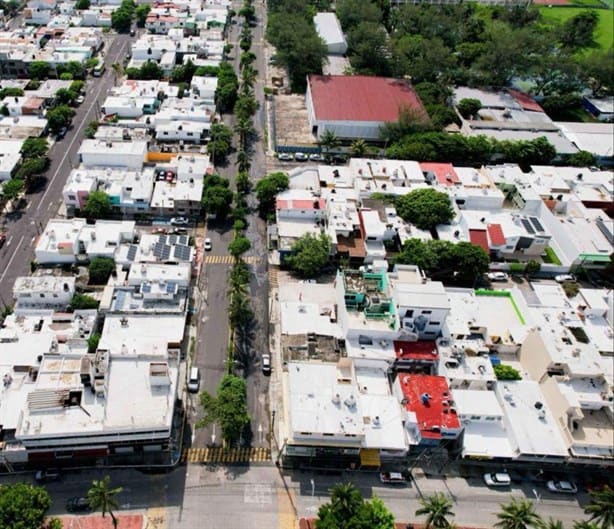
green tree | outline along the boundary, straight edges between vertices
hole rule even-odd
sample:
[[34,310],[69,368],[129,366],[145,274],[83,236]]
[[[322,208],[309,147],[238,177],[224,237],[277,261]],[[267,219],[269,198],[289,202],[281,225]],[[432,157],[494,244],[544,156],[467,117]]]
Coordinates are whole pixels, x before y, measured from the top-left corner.
[[574,524],[573,529],[602,529],[600,526],[595,523],[587,521],[575,521]]
[[297,239],[291,248],[291,254],[285,257],[284,264],[298,274],[298,276],[311,278],[317,276],[325,265],[330,261],[331,241],[329,237],[323,233],[318,236],[308,233]]
[[215,397],[205,391],[201,393],[200,400],[204,413],[204,417],[196,426],[200,428],[217,422],[221,428],[223,437],[227,443],[232,444],[238,440],[243,430],[250,420],[247,405],[247,394],[246,383],[244,379],[233,375],[226,375],[222,378]]
[[50,64],[44,61],[34,61],[29,64],[28,69],[29,77],[32,79],[41,80],[45,80],[50,74],[53,68]]
[[210,140],[207,146],[207,149],[213,163],[216,165],[225,161],[232,148],[232,129],[223,123],[216,123],[211,126],[210,133]]
[[41,487],[37,487],[24,483],[18,483],[14,484],[6,484],[0,485],[0,527],[4,528],[19,529],[37,529],[42,528],[45,519],[45,515],[52,503],[49,494],[45,488]]
[[238,151],[236,164],[239,172],[249,173],[251,166],[251,162],[250,157],[246,150],[242,149],[242,150]]
[[260,216],[264,218],[269,214],[274,211],[276,196],[282,191],[288,189],[289,185],[289,179],[286,173],[280,172],[275,172],[268,175],[257,182],[255,187],[256,197],[259,203],[259,208]]
[[88,353],[93,355],[96,351],[101,338],[101,334],[99,333],[94,333],[89,336],[87,340],[88,348]]
[[594,97],[599,97],[614,94],[614,47],[611,47],[607,50],[600,50],[594,51],[587,55],[584,55],[580,64],[580,75],[582,79],[589,87]]
[[524,269],[524,273],[528,275],[530,275],[538,273],[541,269],[541,263],[537,261],[532,259],[527,262]]
[[89,279],[90,284],[97,284],[99,285],[106,284],[111,274],[115,268],[115,263],[112,258],[102,257],[94,257],[91,261],[88,267]]
[[49,161],[47,157],[38,157],[36,158],[26,158],[21,164],[15,175],[16,178],[25,180],[27,185],[28,180],[37,175],[44,173],[48,167]]
[[497,379],[502,380],[513,381],[522,379],[520,372],[511,366],[503,364],[493,365],[493,369]]
[[364,139],[358,139],[351,143],[350,150],[351,156],[359,158],[363,157],[367,154],[368,150],[368,146]]
[[107,513],[111,516],[113,527],[117,529],[118,525],[118,521],[113,511],[119,509],[119,504],[116,497],[123,489],[120,487],[111,488],[110,478],[107,474],[102,480],[94,480],[90,488],[87,493],[87,497],[90,505],[95,511],[100,509],[103,519]]
[[380,23],[364,21],[354,27],[349,31],[347,36],[348,48],[348,53],[352,66],[356,72],[360,74],[380,76],[389,76],[391,73],[390,54],[388,50],[388,35],[385,29]]
[[501,505],[501,511],[495,515],[499,521],[494,524],[494,526],[503,529],[521,529],[538,528],[541,522],[541,518],[535,511],[534,505],[530,500],[513,498],[510,503]]
[[420,499],[421,508],[417,509],[415,514],[418,516],[426,516],[425,529],[451,528],[452,526],[448,518],[454,516],[452,509],[452,502],[442,493],[436,493],[424,498]]
[[56,93],[55,97],[58,104],[63,105],[69,105],[73,103],[78,94],[66,88],[60,88]]
[[368,22],[377,24],[381,24],[382,20],[382,12],[377,3],[370,0],[338,0],[336,3],[336,13],[343,29],[346,32],[364,22]]
[[164,77],[164,73],[162,69],[156,61],[148,60],[140,66],[138,75],[138,79],[143,80],[153,80],[160,79]]
[[23,158],[27,159],[32,158],[36,158],[46,156],[49,146],[46,138],[42,138],[28,137],[23,143],[21,149],[21,153]]
[[8,87],[0,89],[0,100],[4,99],[6,97],[20,97],[24,95],[24,91],[22,88],[14,87]]
[[6,200],[7,200],[13,204],[23,191],[25,186],[24,179],[14,178],[5,182],[2,188],[2,193]]
[[135,16],[138,27],[143,28],[145,25],[146,19],[152,7],[148,4],[141,4],[136,7],[135,12]]
[[388,122],[381,126],[380,131],[380,138],[388,143],[393,143],[398,141],[409,135],[430,129],[430,125],[427,117],[414,109],[406,107],[401,107],[398,118],[396,122]]
[[86,69],[84,64],[80,62],[76,61],[70,61],[67,63],[62,65],[58,65],[57,69],[59,73],[70,73],[73,79],[85,79],[86,73]]
[[234,106],[234,112],[238,119],[248,119],[253,116],[256,112],[258,108],[258,104],[252,92],[247,94],[240,95],[237,100]]
[[53,132],[57,133],[61,128],[69,126],[75,113],[73,109],[66,105],[60,105],[48,111],[46,116],[49,129]]
[[112,209],[110,198],[108,194],[101,190],[91,192],[88,196],[82,212],[90,219],[104,219],[110,216]]
[[233,193],[228,187],[228,183],[226,179],[225,183],[216,183],[212,185],[205,185],[201,203],[205,214],[213,214],[219,219],[224,219],[229,213],[233,198]]
[[429,230],[440,224],[446,223],[453,219],[454,215],[454,211],[451,205],[449,195],[431,188],[424,188],[422,189],[417,189],[398,198],[395,205],[397,212],[406,222],[410,222],[420,229]]
[[551,517],[547,520],[545,520],[540,524],[540,529],[565,529],[564,525],[563,524],[560,520],[556,520]]
[[365,502],[365,507],[363,511],[364,525],[365,529],[394,529],[395,525],[395,520],[394,516],[387,508],[382,500],[375,495],[370,502]]
[[230,301],[228,311],[229,315],[229,319],[232,329],[236,330],[240,336],[244,335],[249,326],[252,321],[254,314],[250,305],[250,300],[247,294],[245,285],[235,288],[231,293]]
[[582,10],[581,12],[566,21],[561,28],[559,39],[563,47],[575,50],[594,46],[594,32],[599,21],[599,16],[596,11],[590,10]]
[[567,162],[570,166],[583,167],[590,167],[596,165],[596,157],[591,153],[587,151],[582,150],[569,156]]
[[591,499],[590,503],[585,507],[584,511],[589,517],[589,521],[595,523],[602,529],[611,529],[614,525],[614,490],[608,484],[599,490],[592,490],[589,492]]
[[458,101],[457,108],[460,114],[466,119],[474,119],[478,112],[482,107],[482,103],[478,99],[470,98],[465,98]]
[[112,12],[111,19],[111,26],[119,33],[127,33],[130,29],[132,22],[132,13],[120,7],[120,8]]
[[218,71],[218,81],[215,93],[215,101],[219,111],[222,113],[230,112],[234,107],[237,98],[237,94],[239,87],[238,79],[233,67],[229,62],[224,61],[220,63]]
[[247,172],[239,172],[236,178],[236,182],[237,192],[240,194],[248,194],[250,187],[250,181],[249,176]]
[[457,279],[464,281],[469,281],[474,280],[486,272],[489,266],[490,260],[488,255],[484,249],[469,242],[462,241],[452,246],[452,261],[455,265]]
[[236,237],[228,244],[228,249],[231,255],[237,260],[241,255],[245,253],[251,248],[251,244],[248,238],[243,235]]
[[326,129],[319,138],[318,143],[321,148],[324,149],[325,153],[328,154],[333,150],[337,149],[340,144],[340,140],[332,130]]
[[90,0],[78,0],[75,5],[75,8],[79,10],[86,10],[90,8]]
[[70,305],[73,310],[80,310],[97,309],[99,305],[99,301],[91,296],[84,294],[76,293],[71,300]]

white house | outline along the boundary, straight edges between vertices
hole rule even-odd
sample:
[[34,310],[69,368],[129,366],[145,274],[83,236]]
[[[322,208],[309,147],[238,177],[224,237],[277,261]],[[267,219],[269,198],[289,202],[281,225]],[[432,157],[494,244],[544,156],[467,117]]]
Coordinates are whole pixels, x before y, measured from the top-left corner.
[[23,140],[13,140],[5,139],[0,141],[0,181],[5,181],[11,179],[12,176],[21,160],[21,148],[23,144]]
[[329,54],[336,55],[344,55],[347,50],[347,43],[339,22],[335,13],[329,12],[320,12],[315,15],[313,20],[315,25],[316,31],[320,37],[325,43]]
[[42,276],[32,276],[18,277],[15,281],[13,288],[13,295],[16,301],[15,310],[17,312],[47,309],[59,309],[64,310],[70,303],[75,292],[75,277],[44,275]]
[[81,251],[79,240],[81,231],[86,224],[86,220],[82,218],[75,218],[71,219],[51,219],[47,224],[45,229],[38,239],[35,250],[36,261],[40,264],[50,264],[73,263],[76,261],[76,257]]
[[144,162],[147,151],[147,141],[115,142],[107,142],[91,139],[86,139],[82,142],[79,152],[80,157],[83,164],[86,168],[93,167],[123,167],[136,170],[140,170]]

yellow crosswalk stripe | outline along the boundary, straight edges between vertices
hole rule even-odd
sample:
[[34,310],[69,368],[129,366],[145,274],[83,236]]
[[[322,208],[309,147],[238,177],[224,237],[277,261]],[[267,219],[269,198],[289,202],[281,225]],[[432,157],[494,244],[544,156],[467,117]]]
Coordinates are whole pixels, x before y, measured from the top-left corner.
[[[230,255],[206,255],[204,258],[204,263],[209,265],[216,264],[234,264],[234,258]],[[244,256],[243,259],[247,264],[258,264],[262,262],[262,259],[258,256],[252,256]]]
[[214,448],[188,448],[183,450],[182,457],[182,462],[197,463],[232,463],[263,462],[270,461],[271,457],[271,453],[270,449],[265,447],[224,449],[220,447]]

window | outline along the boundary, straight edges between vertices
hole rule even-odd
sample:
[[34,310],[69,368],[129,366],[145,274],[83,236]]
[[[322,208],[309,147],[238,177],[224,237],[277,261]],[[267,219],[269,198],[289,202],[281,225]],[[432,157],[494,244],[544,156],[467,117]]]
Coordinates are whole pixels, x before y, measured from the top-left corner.
[[481,418],[481,416],[473,415],[471,416],[471,420],[480,420]]
[[435,332],[431,331],[428,331],[424,332],[424,335],[428,335],[431,336],[436,334]]
[[431,321],[430,320],[429,325],[436,326],[440,325],[440,322],[438,321]]
[[189,137],[193,136],[193,133],[192,132],[187,132],[187,136],[191,136]]
[[413,316],[414,310],[406,310],[405,314],[405,318],[412,318]]
[[45,298],[45,294],[44,293],[40,293],[42,294],[39,294],[40,298]]
[[72,201],[76,200],[76,196],[72,194],[69,194],[67,199]]
[[168,136],[168,131],[163,131],[163,135]]
[[432,311],[430,310],[423,310],[422,309],[421,314],[426,315],[428,315],[432,313]]

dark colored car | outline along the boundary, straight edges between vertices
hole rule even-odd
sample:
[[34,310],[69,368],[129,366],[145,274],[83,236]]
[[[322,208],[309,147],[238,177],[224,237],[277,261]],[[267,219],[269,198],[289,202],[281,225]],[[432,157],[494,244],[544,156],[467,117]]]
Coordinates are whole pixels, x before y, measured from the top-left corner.
[[89,512],[92,510],[89,501],[86,497],[72,497],[67,500],[66,505],[66,510],[71,513],[78,512]]
[[45,483],[55,481],[59,481],[61,478],[61,474],[58,470],[52,469],[47,469],[45,470],[41,470],[37,471],[35,475],[35,479],[37,483]]

